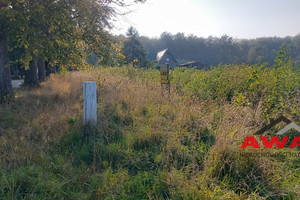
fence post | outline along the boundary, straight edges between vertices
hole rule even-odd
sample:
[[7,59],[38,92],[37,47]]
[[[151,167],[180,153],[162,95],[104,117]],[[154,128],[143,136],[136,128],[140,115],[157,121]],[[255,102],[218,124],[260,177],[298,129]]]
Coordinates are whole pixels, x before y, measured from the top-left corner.
[[97,97],[96,86],[96,82],[92,81],[86,81],[88,82],[83,82],[83,104],[84,114],[83,118],[84,120],[84,124],[88,123],[88,122],[93,124],[96,125],[97,123]]
[[166,63],[161,65],[161,70],[160,68],[161,76],[161,85],[162,95],[164,96],[167,91],[167,94],[166,94],[168,98],[169,101],[170,99],[170,76],[169,78],[170,65],[169,58],[167,58],[166,61]]

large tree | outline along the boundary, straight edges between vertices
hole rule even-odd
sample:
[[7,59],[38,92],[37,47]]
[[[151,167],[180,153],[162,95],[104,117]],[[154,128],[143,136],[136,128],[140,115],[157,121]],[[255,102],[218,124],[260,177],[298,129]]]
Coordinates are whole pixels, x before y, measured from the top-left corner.
[[139,40],[139,36],[137,31],[135,28],[131,27],[128,30],[126,35],[127,37],[126,41],[124,43],[123,53],[125,57],[125,60],[127,64],[132,63],[135,65],[143,67],[147,67],[148,63],[147,57],[147,54],[143,46]]
[[13,94],[10,73],[10,68],[8,67],[8,63],[9,59],[8,58],[8,54],[7,33],[7,19],[5,10],[4,9],[8,6],[4,3],[0,1],[0,102],[5,101],[11,98]]
[[[123,0],[46,0],[1,0],[6,2],[0,4],[1,13],[5,13],[0,16],[0,20],[8,23],[1,23],[3,32],[8,33],[1,38],[1,44],[8,40],[10,44],[15,44],[14,46],[10,46],[9,49],[22,49],[17,61],[28,68],[27,73],[29,77],[36,77],[35,63],[37,59],[42,59],[53,65],[68,66],[82,66],[85,62],[85,54],[87,50],[95,52],[103,61],[110,55],[109,52],[113,40],[109,32],[112,27],[112,19],[118,15],[123,13],[118,13],[118,8],[129,6],[131,3],[144,2],[144,0],[132,0],[132,2]],[[7,72],[1,71],[0,77],[8,77]],[[33,85],[37,85],[39,81],[29,81]],[[7,47],[4,54],[2,51],[0,56],[7,55]],[[2,88],[4,79],[0,79]],[[11,89],[8,88],[10,94]]]

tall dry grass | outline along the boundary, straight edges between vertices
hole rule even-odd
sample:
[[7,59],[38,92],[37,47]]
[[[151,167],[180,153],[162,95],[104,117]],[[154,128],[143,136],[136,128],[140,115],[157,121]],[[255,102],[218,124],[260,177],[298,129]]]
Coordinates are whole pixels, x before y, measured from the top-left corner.
[[[219,101],[207,98],[203,99],[190,94],[190,89],[194,87],[185,76],[184,72],[174,72],[175,80],[171,88],[171,96],[170,100],[162,95],[158,71],[144,70],[124,68],[102,68],[88,72],[72,72],[67,74],[53,75],[38,89],[19,89],[15,102],[0,105],[0,131],[2,135],[0,139],[0,146],[2,174],[0,183],[3,189],[0,197],[9,198],[34,197],[38,198],[101,199],[107,198],[114,199],[278,199],[299,197],[299,169],[296,164],[290,164],[299,160],[243,157],[239,155],[241,143],[245,137],[252,134],[266,122],[260,117],[263,111],[259,102],[256,107],[237,104],[225,100]],[[95,128],[82,126],[82,81],[96,81],[98,90],[98,123]],[[196,72],[200,76],[210,72]],[[227,76],[223,74],[219,85]],[[204,95],[205,91],[200,91],[192,90]],[[196,85],[197,80],[193,78],[192,83]],[[238,83],[238,74],[230,73],[235,75]],[[282,169],[281,165],[288,166]],[[40,182],[35,186],[36,180]]]

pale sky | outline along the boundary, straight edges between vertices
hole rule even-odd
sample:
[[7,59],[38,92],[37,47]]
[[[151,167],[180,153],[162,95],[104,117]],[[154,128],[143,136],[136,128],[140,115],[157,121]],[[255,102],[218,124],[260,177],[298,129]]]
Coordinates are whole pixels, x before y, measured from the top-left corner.
[[132,12],[124,17],[119,17],[119,21],[115,23],[116,28],[114,32],[117,34],[121,33],[125,34],[128,28],[132,26],[136,28],[141,36],[155,37],[159,37],[162,32],[168,32],[175,34],[179,32],[183,32],[187,35],[192,34],[199,37],[220,36],[226,34],[235,38],[250,38],[274,36],[284,37],[300,34],[300,0],[147,0],[146,4],[141,4],[131,7]]

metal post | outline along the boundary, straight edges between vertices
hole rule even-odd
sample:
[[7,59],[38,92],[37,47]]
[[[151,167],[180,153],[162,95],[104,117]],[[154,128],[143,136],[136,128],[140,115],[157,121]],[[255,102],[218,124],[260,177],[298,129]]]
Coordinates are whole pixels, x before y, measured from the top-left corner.
[[169,101],[170,99],[170,79],[169,74],[170,68],[169,59],[167,59],[167,77],[168,81],[167,84],[168,96]]
[[88,122],[93,124],[96,125],[97,123],[97,97],[96,86],[96,82],[92,81],[86,81],[88,82],[83,82],[83,104],[84,114],[83,118],[84,120],[84,124],[88,123]]
[[163,96],[167,95],[169,100],[170,100],[170,87],[169,72],[170,68],[169,59],[169,58],[166,59],[166,63],[163,65],[161,65],[161,86],[162,94]]

